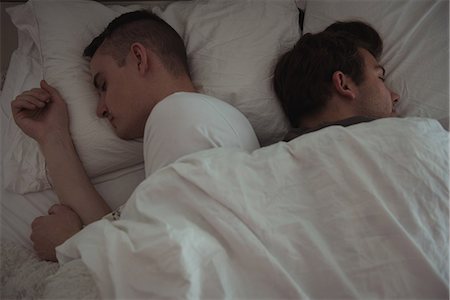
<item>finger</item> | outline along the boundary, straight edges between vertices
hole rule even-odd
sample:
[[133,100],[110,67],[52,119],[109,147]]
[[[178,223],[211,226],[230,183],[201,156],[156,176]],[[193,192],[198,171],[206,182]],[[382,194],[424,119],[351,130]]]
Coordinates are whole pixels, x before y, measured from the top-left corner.
[[41,88],[34,88],[34,89],[27,91],[26,91],[21,95],[28,95],[39,99],[43,101],[49,101],[50,99],[50,94],[45,90]]
[[38,228],[39,224],[44,217],[42,216],[36,218],[32,221],[31,226],[32,230],[34,230],[37,226]]
[[23,100],[35,105],[40,108],[41,108],[45,107],[48,103],[49,98],[43,99],[34,97],[33,95],[28,95],[24,94],[18,97],[21,97],[17,99]]
[[61,97],[58,91],[53,87],[48,84],[45,80],[41,80],[40,84],[42,89],[43,89],[49,93],[52,99],[56,98],[57,100],[61,99]]
[[38,108],[36,105],[26,100],[22,99],[16,99],[11,103],[11,107],[13,112],[17,112],[23,110],[37,110]]
[[37,232],[35,232],[33,229],[29,237],[29,238],[32,242],[33,244],[33,248],[36,249],[35,247],[35,243],[38,238],[36,238],[40,235],[35,233]]
[[25,92],[17,96],[14,100],[14,101],[19,100],[24,100],[37,101],[45,103],[47,98],[48,99],[50,98],[38,97],[36,95],[28,91],[29,92]]
[[51,215],[58,213],[58,210],[59,212],[61,208],[64,208],[64,205],[59,204],[56,204],[52,205],[48,211],[48,214]]

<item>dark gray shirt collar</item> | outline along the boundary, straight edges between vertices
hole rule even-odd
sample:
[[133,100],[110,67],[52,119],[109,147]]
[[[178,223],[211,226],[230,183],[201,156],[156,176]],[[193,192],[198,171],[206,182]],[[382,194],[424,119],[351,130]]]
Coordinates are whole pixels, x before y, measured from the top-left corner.
[[334,122],[323,124],[317,127],[313,128],[292,128],[285,136],[283,140],[287,142],[296,138],[302,135],[320,130],[321,129],[331,126],[343,126],[345,127],[353,125],[360,123],[369,122],[375,120],[375,118],[366,117],[362,116],[357,116],[353,117]]

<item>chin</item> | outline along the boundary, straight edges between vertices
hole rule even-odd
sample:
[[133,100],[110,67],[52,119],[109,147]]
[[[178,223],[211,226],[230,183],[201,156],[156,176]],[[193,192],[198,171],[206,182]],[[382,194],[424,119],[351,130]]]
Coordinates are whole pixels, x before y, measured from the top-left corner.
[[135,137],[127,135],[118,135],[119,138],[123,140],[131,140],[135,139]]
[[144,134],[144,126],[141,127],[143,128],[140,128],[136,126],[118,126],[117,122],[114,127],[114,130],[116,134],[120,139],[127,140],[132,140],[139,139],[143,138]]
[[125,132],[123,132],[119,130],[116,128],[115,127],[115,132],[117,136],[121,139],[125,140],[129,140],[133,139],[133,138],[129,136],[130,135]]
[[115,131],[117,136],[121,139],[126,140],[133,140],[142,138],[143,136],[140,135],[132,132],[132,131],[127,130],[123,131],[116,129]]

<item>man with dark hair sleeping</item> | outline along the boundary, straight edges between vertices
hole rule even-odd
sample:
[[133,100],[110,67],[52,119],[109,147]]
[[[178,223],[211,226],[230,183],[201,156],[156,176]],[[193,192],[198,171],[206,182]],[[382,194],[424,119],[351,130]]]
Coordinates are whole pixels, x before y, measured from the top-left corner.
[[302,134],[313,131],[331,125],[339,125],[346,126],[379,118],[395,116],[395,104],[399,101],[399,95],[389,89],[385,84],[385,69],[378,63],[383,47],[382,41],[378,33],[370,26],[364,23],[356,22],[338,22],[331,25],[322,32],[315,34],[305,34],[292,49],[283,55],[278,62],[274,74],[274,89],[286,115],[293,129],[284,137],[288,141]]
[[[93,82],[99,94],[97,113],[98,117],[107,118],[118,136],[123,139],[144,138],[144,155],[146,176],[187,154],[215,147],[237,147],[251,152],[260,146],[249,121],[238,111],[226,103],[215,98],[197,93],[189,75],[186,52],[182,38],[164,21],[148,11],[137,11],[124,14],[113,20],[101,34],[93,40],[83,54],[89,58]],[[28,135],[37,141],[46,160],[48,172],[61,204],[51,207],[48,216],[38,217],[33,221],[31,239],[38,255],[43,259],[56,260],[55,248],[81,229],[83,224],[87,225],[110,213],[111,209],[91,183],[78,156],[71,137],[67,106],[58,91],[43,80],[40,87],[20,94],[11,104],[14,118],[19,127]]]

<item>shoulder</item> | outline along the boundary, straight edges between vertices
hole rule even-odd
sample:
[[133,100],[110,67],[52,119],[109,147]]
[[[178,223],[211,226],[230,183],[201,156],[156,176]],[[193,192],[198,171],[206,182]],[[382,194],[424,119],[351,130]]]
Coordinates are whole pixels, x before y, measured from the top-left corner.
[[[206,129],[218,128],[227,128],[233,131],[253,130],[247,118],[238,110],[226,102],[207,95],[195,93],[176,93],[166,98],[156,105],[149,117],[147,124],[148,129],[158,125],[161,126],[175,128],[179,132],[195,127],[202,127]],[[178,126],[174,127],[175,123]]]
[[202,150],[220,147],[240,148],[248,151],[252,151],[260,146],[252,127],[243,114],[230,105],[218,99],[206,95],[190,93],[176,93],[161,101],[153,110],[146,124],[144,136],[144,152],[147,175],[185,155]]
[[184,92],[180,93],[176,93],[169,96],[157,104],[150,115],[150,118],[162,115],[179,115],[183,117],[189,117],[190,115],[185,113],[188,112],[197,115],[208,114],[228,116],[236,116],[243,117],[243,115],[235,108],[229,104],[212,96],[196,93],[187,93]]
[[149,141],[158,136],[165,137],[166,140],[177,140],[177,143],[181,143],[186,140],[207,140],[213,147],[228,145],[236,145],[248,150],[252,150],[259,145],[253,129],[250,123],[244,115],[238,110],[229,104],[223,101],[213,97],[201,94],[191,93],[176,93],[161,101],[153,110],[147,122],[144,135],[144,140]]

